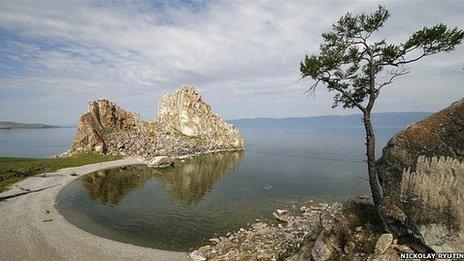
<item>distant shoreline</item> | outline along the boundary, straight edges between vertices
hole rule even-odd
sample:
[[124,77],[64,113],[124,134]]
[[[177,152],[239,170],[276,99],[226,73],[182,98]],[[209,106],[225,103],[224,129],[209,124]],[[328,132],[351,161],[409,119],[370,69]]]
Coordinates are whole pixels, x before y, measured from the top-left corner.
[[[242,128],[244,127],[253,126],[265,127],[286,126],[333,127],[363,127],[361,120],[361,114],[348,114],[346,115],[328,115],[303,117],[265,118],[260,117],[254,118],[243,118],[226,120],[226,122],[230,123]],[[432,112],[391,112],[373,113],[373,122],[376,127],[403,127],[429,116]],[[23,123],[8,121],[0,121],[0,130],[29,129],[41,129],[64,128],[77,128],[77,125],[50,125],[38,123]]]
[[66,128],[76,128],[76,126],[51,126],[49,127],[0,127],[0,130],[8,130],[25,129],[49,129]]
[[51,126],[49,127],[0,127],[0,130],[7,130],[24,129],[46,129],[59,128],[63,128],[60,126]]
[[0,121],[0,130],[5,130],[24,129],[43,129],[62,128],[73,128],[77,126],[66,126],[50,125],[38,123],[23,123],[7,121]]

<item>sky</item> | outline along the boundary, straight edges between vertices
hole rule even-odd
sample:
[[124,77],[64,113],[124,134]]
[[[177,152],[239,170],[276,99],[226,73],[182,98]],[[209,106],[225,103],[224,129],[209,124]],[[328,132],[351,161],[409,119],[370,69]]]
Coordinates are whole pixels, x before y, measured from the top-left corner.
[[[114,101],[122,108],[139,112],[144,119],[153,119],[159,101],[166,93],[176,91],[183,83],[195,86],[217,114],[226,119],[261,117],[295,117],[359,113],[355,110],[331,109],[333,94],[320,87],[313,96],[304,95],[304,91],[311,83],[310,79],[300,81],[299,64],[306,54],[317,54],[322,34],[347,11],[354,13],[371,12],[377,8],[379,1],[114,1],[14,1],[0,0],[0,120],[57,124],[76,124],[79,116],[86,112],[88,100],[106,98]],[[374,112],[411,111],[436,111],[464,97],[464,44],[451,53],[427,57],[411,66],[411,73],[384,89],[375,107]],[[396,43],[404,41],[416,30],[442,22],[450,26],[464,28],[464,1],[391,1],[381,3],[391,11],[391,17],[377,36]]]

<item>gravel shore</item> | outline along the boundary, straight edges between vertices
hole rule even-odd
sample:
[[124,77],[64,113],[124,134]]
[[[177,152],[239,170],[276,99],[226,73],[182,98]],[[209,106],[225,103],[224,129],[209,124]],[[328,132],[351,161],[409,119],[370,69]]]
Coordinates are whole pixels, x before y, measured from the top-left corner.
[[[136,246],[110,240],[93,235],[76,227],[59,214],[55,207],[56,196],[61,189],[70,182],[82,175],[102,169],[134,164],[139,164],[140,160],[133,158],[119,160],[63,169],[53,173],[47,173],[44,177],[36,176],[28,178],[12,186],[10,190],[0,193],[1,197],[23,192],[27,189],[33,190],[51,186],[55,186],[44,190],[0,201],[0,259],[5,260],[189,260],[187,253],[167,251]],[[78,175],[70,175],[74,173]]]

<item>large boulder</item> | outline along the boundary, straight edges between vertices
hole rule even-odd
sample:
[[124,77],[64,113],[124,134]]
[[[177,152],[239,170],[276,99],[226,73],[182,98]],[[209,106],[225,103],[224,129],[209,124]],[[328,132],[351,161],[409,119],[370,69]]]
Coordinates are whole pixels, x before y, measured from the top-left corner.
[[233,125],[226,123],[217,115],[213,113],[210,106],[204,102],[202,98],[193,87],[184,86],[175,93],[166,95],[159,104],[158,113],[152,122],[143,121],[137,113],[126,111],[120,108],[113,102],[106,100],[90,101],[87,113],[81,116],[76,134],[70,149],[66,154],[70,155],[87,152],[95,152],[109,154],[118,154],[143,157],[147,161],[160,156],[176,156],[216,151],[235,150],[242,150],[244,146],[244,139]]
[[377,162],[377,169],[384,192],[385,197],[381,211],[384,220],[389,230],[401,236],[407,236],[418,241],[427,247],[435,251],[464,251],[464,109],[464,98],[445,109],[432,115],[427,118],[412,125],[394,136],[383,150],[382,156]]

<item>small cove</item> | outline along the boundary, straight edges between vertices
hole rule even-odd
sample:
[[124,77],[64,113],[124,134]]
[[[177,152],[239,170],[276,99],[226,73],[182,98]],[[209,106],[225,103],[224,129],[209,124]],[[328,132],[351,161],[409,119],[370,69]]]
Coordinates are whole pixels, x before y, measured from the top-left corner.
[[[170,250],[183,251],[207,243],[209,238],[216,237],[254,222],[256,218],[272,220],[272,211],[279,208],[297,209],[310,200],[319,201],[332,201],[369,193],[368,183],[361,178],[365,172],[363,161],[363,129],[358,127],[332,128],[319,127],[317,128],[278,128],[274,129],[246,128],[240,129],[246,140],[246,150],[242,152],[214,153],[176,162],[175,167],[163,169],[151,169],[141,165],[105,170],[89,174],[72,182],[59,193],[57,201],[57,208],[70,222],[91,233],[107,238],[137,245]],[[377,128],[377,138],[380,149],[399,128]]]

